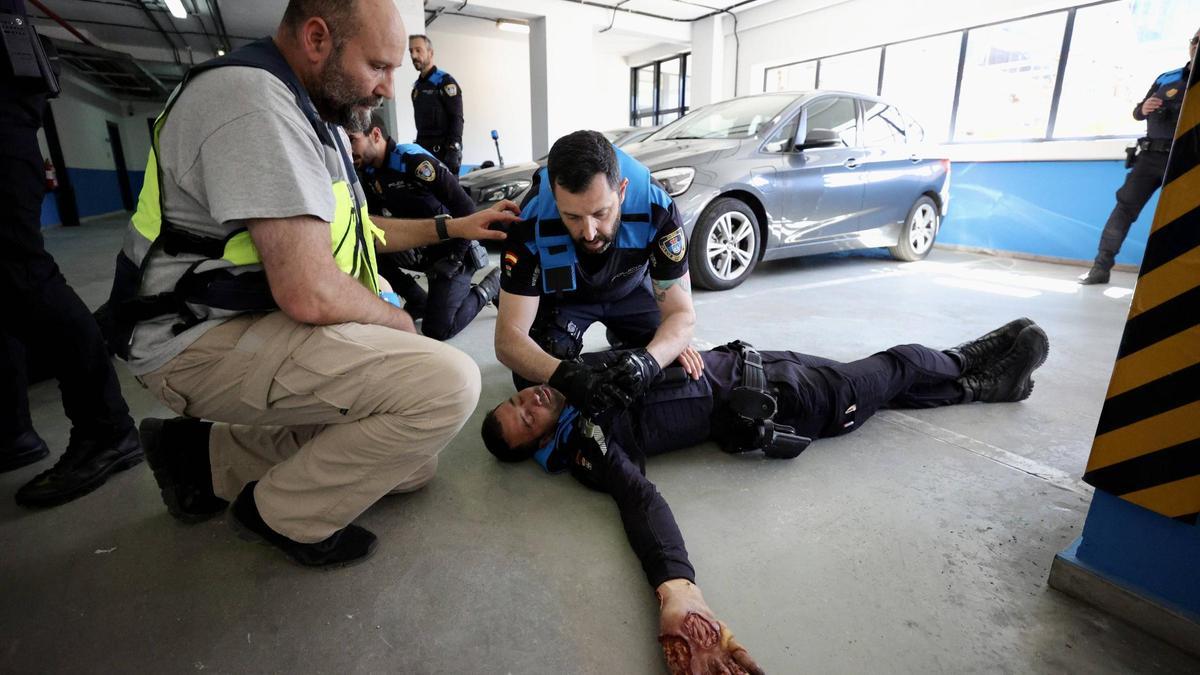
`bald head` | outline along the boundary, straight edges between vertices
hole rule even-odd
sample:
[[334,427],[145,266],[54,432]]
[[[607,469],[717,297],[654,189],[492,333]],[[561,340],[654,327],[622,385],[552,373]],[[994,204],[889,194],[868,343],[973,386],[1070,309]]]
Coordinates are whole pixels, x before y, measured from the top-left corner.
[[392,74],[402,62],[407,45],[406,32],[397,8],[391,0],[290,0],[275,37],[275,43],[303,83],[323,119],[347,127],[358,115],[365,115],[393,95]]

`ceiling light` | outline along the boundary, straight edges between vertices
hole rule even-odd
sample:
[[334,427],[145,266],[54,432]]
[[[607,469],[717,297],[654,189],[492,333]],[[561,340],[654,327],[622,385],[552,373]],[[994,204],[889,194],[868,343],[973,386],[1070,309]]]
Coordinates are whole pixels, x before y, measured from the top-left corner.
[[502,31],[524,34],[528,34],[530,30],[529,24],[526,22],[507,19],[500,19],[496,21],[497,28]]
[[182,3],[182,0],[163,0],[172,16],[179,19],[183,19],[187,17],[187,13]]

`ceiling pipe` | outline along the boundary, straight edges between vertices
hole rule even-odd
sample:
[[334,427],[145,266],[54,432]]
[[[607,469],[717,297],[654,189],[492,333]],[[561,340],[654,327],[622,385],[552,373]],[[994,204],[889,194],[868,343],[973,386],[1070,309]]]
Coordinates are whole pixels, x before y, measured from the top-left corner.
[[35,7],[49,18],[57,23],[85,44],[96,47],[97,45],[59,15],[48,8],[39,0],[28,0],[30,4]]

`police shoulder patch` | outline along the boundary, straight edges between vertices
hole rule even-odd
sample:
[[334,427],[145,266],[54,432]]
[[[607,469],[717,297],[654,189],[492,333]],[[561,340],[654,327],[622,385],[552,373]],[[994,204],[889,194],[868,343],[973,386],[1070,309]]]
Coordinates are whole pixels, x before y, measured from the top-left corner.
[[673,232],[659,238],[658,245],[660,250],[667,258],[673,262],[680,262],[684,257],[686,253],[686,242],[683,230],[677,227]]
[[418,95],[418,89],[414,87],[412,90],[411,96],[414,101],[417,99]]
[[1172,88],[1166,92],[1166,96],[1169,98],[1173,98],[1177,95],[1179,90],[1176,88]]
[[420,163],[415,170],[416,176],[421,180],[428,182],[432,182],[436,176],[436,172],[431,161],[425,160]]
[[518,256],[516,252],[510,250],[505,253],[503,257],[503,270],[506,276],[511,276],[514,267],[518,261]]
[[444,85],[443,90],[447,96],[453,97],[458,95],[459,91],[457,86],[454,82]]

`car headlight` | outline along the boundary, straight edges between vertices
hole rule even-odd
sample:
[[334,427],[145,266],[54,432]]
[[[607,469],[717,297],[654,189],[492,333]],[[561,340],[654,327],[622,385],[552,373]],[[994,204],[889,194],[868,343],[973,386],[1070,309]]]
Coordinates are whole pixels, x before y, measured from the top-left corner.
[[482,203],[494,202],[515,197],[530,187],[531,183],[530,181],[523,180],[506,183],[496,186],[490,188],[486,188],[481,191],[482,196],[479,201]]
[[690,187],[695,177],[695,169],[688,167],[677,167],[654,172],[651,176],[660,182],[671,197],[679,196],[686,192]]

